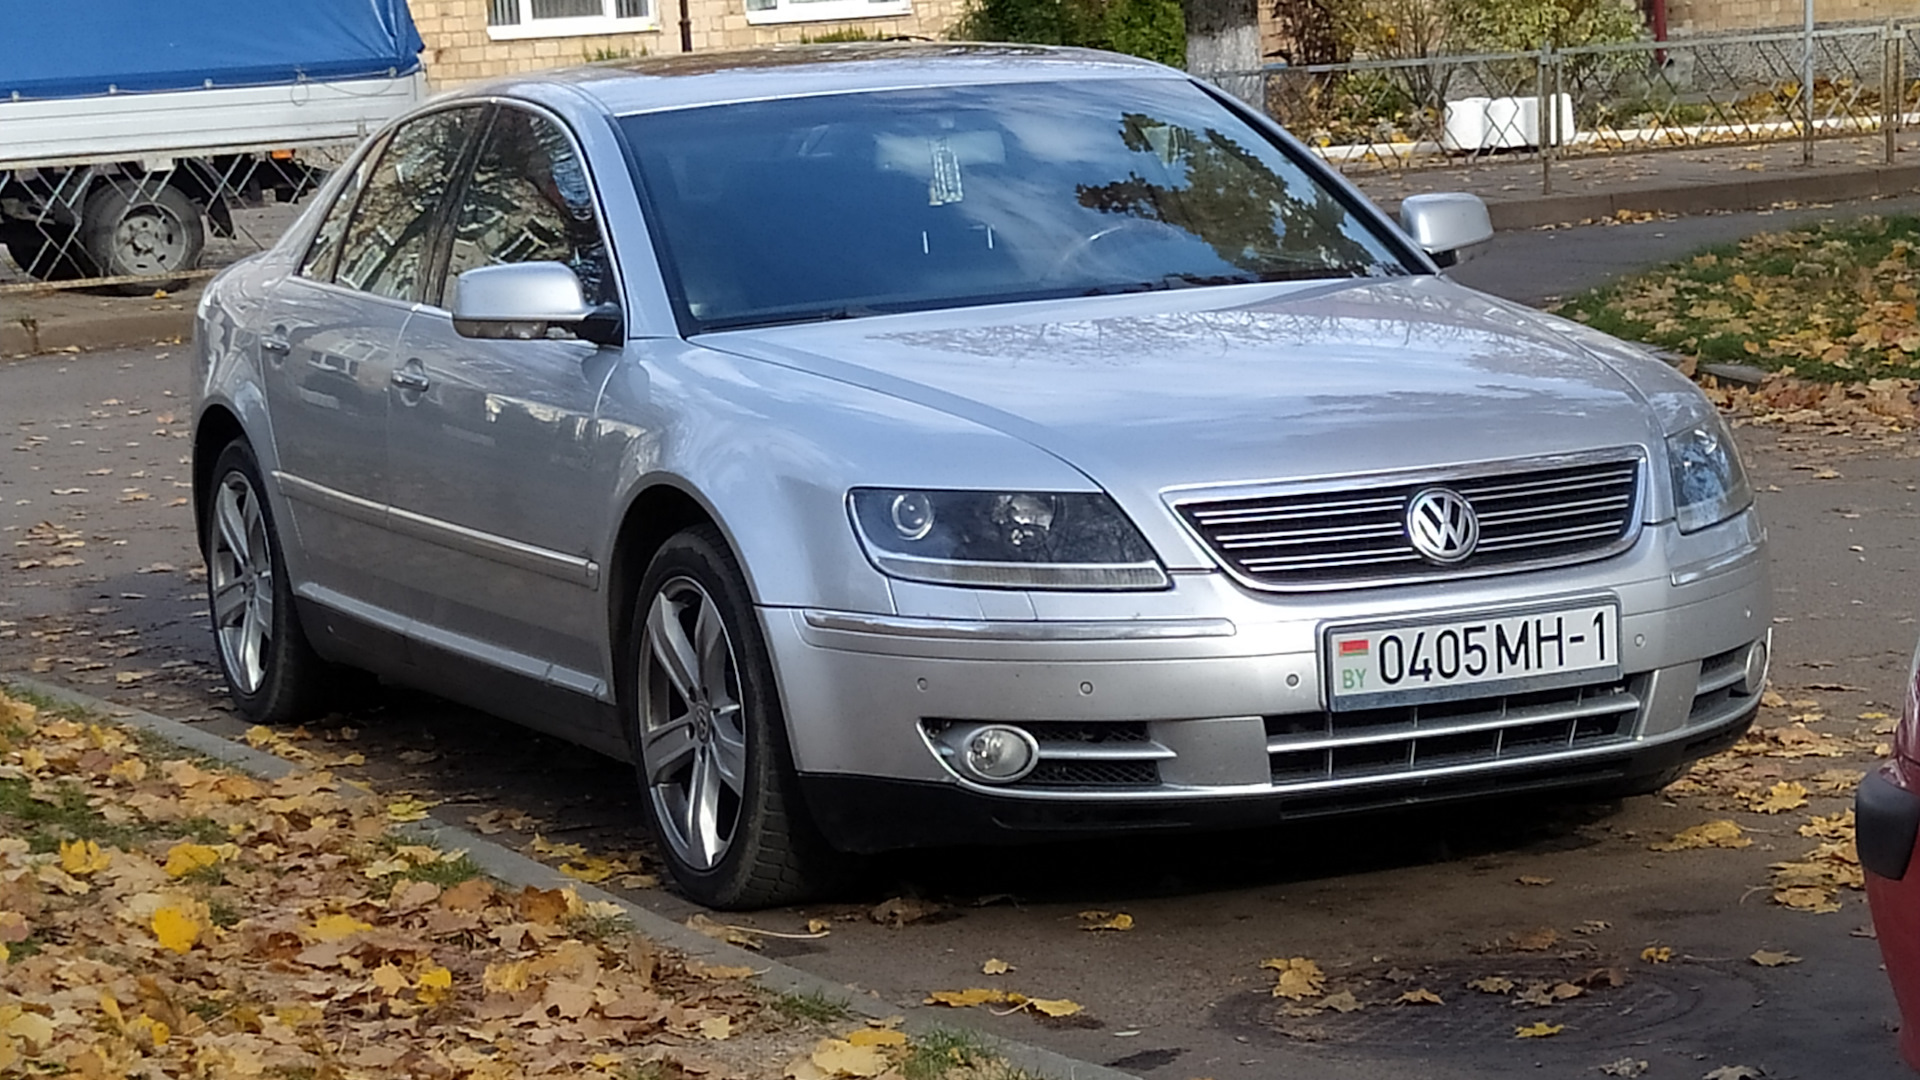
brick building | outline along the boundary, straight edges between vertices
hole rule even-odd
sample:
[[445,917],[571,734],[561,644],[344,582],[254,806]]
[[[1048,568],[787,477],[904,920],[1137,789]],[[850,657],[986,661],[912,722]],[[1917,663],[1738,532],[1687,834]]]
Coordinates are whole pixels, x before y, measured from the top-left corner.
[[[1668,25],[1672,34],[1681,35],[1788,28],[1800,26],[1803,18],[1802,0],[1668,0]],[[1920,14],[1920,5],[1913,0],[1814,0],[1814,15],[1819,24],[1882,22],[1890,18],[1910,21]]]
[[592,60],[680,53],[684,41],[697,51],[859,36],[878,38],[897,36],[943,37],[959,15],[964,0],[684,0],[687,25],[683,39],[681,0],[408,0],[426,49],[423,57],[429,79],[436,89],[511,72],[577,64]]

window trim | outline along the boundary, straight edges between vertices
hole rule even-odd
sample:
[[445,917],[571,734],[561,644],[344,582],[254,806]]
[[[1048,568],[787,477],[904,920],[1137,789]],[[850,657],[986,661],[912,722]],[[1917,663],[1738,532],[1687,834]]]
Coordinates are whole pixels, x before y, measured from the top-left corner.
[[486,28],[489,40],[501,41],[572,37],[659,31],[658,0],[648,0],[649,14],[636,17],[621,17],[611,13],[617,10],[618,0],[601,0],[602,15],[587,16],[535,18],[532,12],[532,0],[505,0],[517,7],[517,19],[514,23],[496,24],[489,22]]
[[480,156],[485,151],[500,113],[513,108],[550,122],[565,136],[587,177],[601,243],[607,254],[613,303],[621,309],[624,317],[629,306],[619,258],[599,184],[595,177],[592,162],[577,133],[563,117],[538,103],[516,98],[490,96],[479,100],[489,107],[462,163],[439,219],[439,239],[431,255],[432,263],[417,304],[422,308],[451,318],[451,311],[436,302],[445,299],[452,282],[449,277],[452,244],[457,227],[457,219]]
[[[377,155],[369,158],[372,168],[377,171],[396,136],[409,125],[435,115],[465,109],[475,110],[474,128],[452,166],[453,176],[439,206],[434,209],[424,258],[428,261],[428,273],[415,283],[412,296],[402,299],[338,281],[340,258],[336,257],[329,283],[361,296],[393,300],[411,305],[421,303],[449,221],[448,197],[463,191],[481,135],[490,127],[492,101],[457,98],[400,117],[381,140]],[[358,221],[362,202],[369,185],[362,184],[343,235],[341,257],[345,252],[345,238],[351,236]]]
[[342,251],[366,186],[365,182],[353,180],[353,174],[364,168],[370,178],[396,124],[377,133],[338,173],[344,178],[339,188],[335,189],[325,208],[315,218],[313,227],[300,246],[299,257],[294,263],[290,276],[313,282],[333,284],[338,267],[340,250],[334,251],[331,263],[324,278],[304,273],[313,258],[314,249],[329,217],[344,203],[346,218],[338,241]]
[[774,8],[757,10],[749,7],[744,11],[749,25],[772,25],[811,22],[842,21],[909,16],[913,15],[912,0],[775,0]]

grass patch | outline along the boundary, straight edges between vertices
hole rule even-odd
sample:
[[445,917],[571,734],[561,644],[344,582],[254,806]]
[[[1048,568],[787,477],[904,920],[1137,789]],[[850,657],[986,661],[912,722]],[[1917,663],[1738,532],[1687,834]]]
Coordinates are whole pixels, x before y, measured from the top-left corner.
[[580,915],[566,920],[565,927],[570,933],[584,940],[600,942],[616,938],[632,931],[632,923],[625,914],[593,915]]
[[774,1010],[789,1018],[820,1023],[832,1023],[852,1018],[853,1014],[845,1001],[831,997],[820,991],[810,991],[805,993],[789,993],[778,996],[770,1004]]
[[1920,297],[1920,216],[1871,216],[1748,237],[1568,299],[1556,311],[1612,335],[1669,349],[1708,362],[1736,362],[1807,379],[1841,383],[1920,376],[1920,323],[1916,323],[1916,299]]
[[0,820],[9,826],[0,832],[24,836],[34,854],[56,851],[62,841],[92,840],[103,845],[128,847],[142,839],[142,830],[109,822],[89,805],[89,796],[85,788],[75,783],[54,784],[49,799],[35,798],[29,781],[22,779],[0,779]]
[[908,1055],[898,1064],[898,1072],[906,1080],[1038,1080],[1032,1074],[1009,1064],[993,1053],[979,1036],[969,1032],[946,1029],[937,1029],[911,1041]]
[[464,854],[451,861],[443,860],[413,866],[399,876],[404,880],[423,881],[437,885],[444,889],[450,888],[473,878],[481,876],[482,870],[468,855]]

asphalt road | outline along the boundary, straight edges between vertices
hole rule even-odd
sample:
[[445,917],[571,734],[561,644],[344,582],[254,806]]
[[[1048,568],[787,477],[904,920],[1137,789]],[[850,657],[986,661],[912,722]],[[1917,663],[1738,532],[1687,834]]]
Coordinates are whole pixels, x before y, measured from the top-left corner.
[[[1765,1069],[1764,1076],[1848,1079],[1900,1076],[1889,1027],[1895,1019],[1861,893],[1846,892],[1837,914],[1796,913],[1769,902],[1768,865],[1808,850],[1794,826],[1849,804],[1829,795],[1791,813],[1762,817],[1711,794],[1590,806],[1520,803],[1216,837],[917,853],[880,861],[869,884],[834,903],[723,920],[803,936],[809,919],[829,920],[828,936],[766,939],[766,952],[893,1001],[917,1002],[929,991],[991,986],[1083,1003],[1085,1014],[1056,1022],[973,1009],[955,1018],[1153,1078],[1588,1076],[1622,1058],[1649,1061],[1648,1077],[1697,1077],[1726,1064]],[[187,506],[187,368],[184,348],[30,359],[0,366],[0,675],[24,670],[239,736],[215,678]],[[1915,634],[1916,442],[1903,434],[1741,429],[1772,537],[1778,600],[1775,683],[1795,706],[1765,710],[1764,726],[1817,710],[1812,729],[1871,745],[1876,714],[1893,711]],[[300,746],[367,761],[341,771],[443,803],[435,812],[453,821],[487,811],[528,815],[499,838],[574,843],[648,860],[628,768],[421,695],[390,691],[316,726]],[[1725,230],[1730,218],[1508,235],[1461,277],[1525,282],[1520,298],[1581,286],[1612,265],[1539,251],[1646,252],[1629,231]],[[1262,960],[1308,956],[1368,1008],[1287,1017]],[[1614,968],[1626,978],[1548,1007],[1531,1007],[1465,987],[1485,975],[1554,983]],[[1748,849],[1653,853],[1647,843],[1719,816],[1738,820],[1756,839]],[[1870,762],[1858,745],[1842,759],[1755,759],[1786,778]],[[894,897],[920,898],[938,909],[901,927],[880,925],[868,909]],[[624,889],[633,899],[679,919],[696,910],[664,889]],[[1127,912],[1130,932],[1080,930],[1082,910]],[[1765,969],[1746,959],[1757,949],[1789,950],[1803,962]],[[1550,1038],[1515,1039],[1514,1028],[1541,1020],[1565,1026]],[[1417,988],[1439,995],[1441,1005],[1388,1004]],[[1646,947],[1671,948],[1670,963],[1643,962]],[[1006,975],[981,974],[989,957],[1015,965]]]

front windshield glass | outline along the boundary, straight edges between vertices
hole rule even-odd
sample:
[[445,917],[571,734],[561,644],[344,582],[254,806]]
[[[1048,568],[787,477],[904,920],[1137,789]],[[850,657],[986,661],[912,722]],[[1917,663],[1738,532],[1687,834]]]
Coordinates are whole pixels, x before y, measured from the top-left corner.
[[621,118],[667,266],[668,284],[693,332],[995,302],[1225,284],[1407,273],[1391,245],[1266,137],[1191,83],[1172,80],[1089,80],[838,94],[674,110]]

